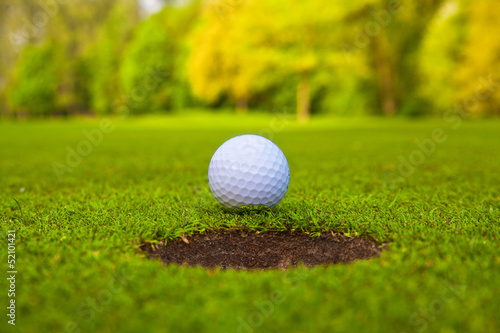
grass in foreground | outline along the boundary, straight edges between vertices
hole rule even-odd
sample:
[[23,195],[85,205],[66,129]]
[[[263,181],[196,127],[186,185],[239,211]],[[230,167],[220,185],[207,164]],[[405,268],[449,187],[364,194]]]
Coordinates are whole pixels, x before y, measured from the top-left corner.
[[[6,260],[7,229],[16,229],[17,325],[12,328],[4,317],[0,331],[37,332],[150,332],[188,331],[199,332],[368,332],[493,332],[500,327],[500,255],[498,250],[500,243],[500,148],[498,141],[500,122],[470,122],[455,130],[442,121],[366,120],[317,119],[307,126],[295,126],[291,120],[262,116],[200,115],[113,121],[114,129],[59,181],[52,162],[65,163],[66,147],[75,148],[86,138],[81,131],[99,128],[98,121],[83,121],[1,124],[0,203],[4,254]],[[369,236],[391,244],[380,258],[348,265],[261,272],[207,270],[199,268],[165,267],[158,261],[149,261],[137,250],[143,241],[157,242],[197,231],[234,227],[240,225],[252,230],[302,230],[313,233],[329,230],[349,235]],[[284,152],[291,167],[291,184],[285,199],[274,211],[240,215],[225,213],[211,196],[207,181],[207,167],[212,154],[223,141],[241,133],[268,133]],[[447,136],[423,162],[399,179],[400,156],[407,160],[418,147],[414,141],[429,139],[434,128],[442,128]],[[0,286],[6,295],[8,287],[4,278]]]

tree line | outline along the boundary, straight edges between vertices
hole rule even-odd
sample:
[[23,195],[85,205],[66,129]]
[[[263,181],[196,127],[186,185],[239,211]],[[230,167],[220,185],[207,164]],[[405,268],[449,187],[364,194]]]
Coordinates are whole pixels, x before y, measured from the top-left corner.
[[338,0],[333,2],[325,0],[255,0],[167,1],[163,10],[148,16],[137,0],[74,1],[60,0],[12,0],[1,5],[0,18],[0,111],[2,115],[15,117],[84,114],[138,114],[175,111],[192,108],[235,108],[238,113],[251,109],[269,110],[283,108],[296,113],[299,120],[306,121],[312,113],[327,113],[342,115],[411,115],[444,114],[460,104],[468,115],[500,116],[500,3],[484,0]]

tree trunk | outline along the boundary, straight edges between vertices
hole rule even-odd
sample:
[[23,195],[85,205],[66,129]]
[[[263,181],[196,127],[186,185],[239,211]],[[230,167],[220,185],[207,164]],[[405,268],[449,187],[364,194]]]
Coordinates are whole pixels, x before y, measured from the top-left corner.
[[300,123],[305,123],[309,121],[310,115],[310,84],[307,75],[303,74],[299,83],[297,90],[297,118]]
[[237,114],[243,114],[247,113],[248,109],[248,98],[246,97],[239,97],[237,98],[236,99],[236,110]]
[[385,115],[393,115],[396,111],[396,96],[394,79],[395,79],[388,53],[387,41],[385,40],[384,36],[381,36],[375,40],[375,48],[374,52],[375,56],[375,66],[378,79],[378,83],[381,100],[381,106],[382,110]]

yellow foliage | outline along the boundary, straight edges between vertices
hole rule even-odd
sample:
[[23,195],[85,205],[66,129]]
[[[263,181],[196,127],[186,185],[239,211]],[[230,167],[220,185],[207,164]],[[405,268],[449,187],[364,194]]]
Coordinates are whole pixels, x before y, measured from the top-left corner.
[[457,82],[455,82],[454,77],[459,65],[461,41],[463,37],[463,29],[461,21],[464,14],[457,0],[450,1],[445,1],[432,20],[429,24],[426,35],[423,40],[422,44],[418,57],[419,69],[422,76],[423,82],[420,88],[422,95],[429,100],[433,100],[439,111],[449,108],[455,103],[459,97]]
[[334,4],[326,0],[290,0],[286,3],[278,0],[219,0],[207,2],[203,16],[203,22],[193,35],[191,45],[191,55],[188,63],[189,77],[194,94],[208,101],[214,101],[225,93],[234,99],[249,98],[254,93],[267,88],[284,77],[297,76],[308,78],[321,70],[331,70],[340,65],[346,65],[347,61],[338,46],[343,34],[342,21],[348,14],[364,9],[366,5],[378,0],[365,0],[361,1],[341,0]]
[[471,2],[467,9],[469,30],[466,45],[464,51],[464,62],[457,75],[458,80],[462,88],[460,92],[461,99],[471,101],[468,106],[468,111],[474,114],[500,114],[500,73],[498,70],[500,66],[500,2],[487,0],[476,0]]
[[224,0],[216,2],[210,2],[205,5],[202,24],[197,29],[192,37],[190,58],[188,62],[188,74],[194,94],[210,102],[215,101],[221,94],[226,93],[235,99],[248,97],[252,83],[256,78],[257,70],[256,57],[246,49],[246,45],[242,41],[242,37],[238,36],[239,30],[236,21],[239,16],[239,12],[246,4],[242,1],[238,1],[238,6],[229,8],[233,11],[229,13],[222,10],[230,10],[221,6],[228,6],[222,2],[229,0]]

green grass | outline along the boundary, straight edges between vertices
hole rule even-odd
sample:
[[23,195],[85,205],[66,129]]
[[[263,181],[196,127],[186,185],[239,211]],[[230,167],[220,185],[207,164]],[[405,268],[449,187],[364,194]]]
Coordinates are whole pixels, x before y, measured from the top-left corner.
[[[190,115],[184,116],[113,120],[114,130],[77,166],[59,180],[51,164],[66,161],[66,145],[75,148],[85,137],[81,131],[99,128],[97,120],[0,123],[0,219],[2,226],[3,261],[7,261],[7,229],[17,229],[16,327],[9,326],[4,313],[0,331],[35,332],[354,332],[496,332],[500,326],[500,204],[499,195],[500,171],[499,121],[470,121],[455,129],[442,120],[316,119],[306,126],[296,125],[293,119],[255,115],[241,117],[224,114]],[[352,235],[371,236],[390,245],[380,258],[346,265],[259,272],[210,270],[162,265],[159,261],[148,260],[137,250],[142,241],[159,241],[194,232],[235,226],[259,230],[293,229],[314,232],[326,230]],[[291,170],[291,183],[285,199],[274,211],[239,215],[224,212],[211,195],[207,181],[207,167],[212,154],[223,141],[239,133],[268,133],[286,154]],[[388,173],[397,174],[400,155],[407,159],[417,147],[414,141],[430,138],[433,128],[443,128],[448,138],[408,176],[392,181]],[[6,278],[0,284],[4,310],[8,303]]]

